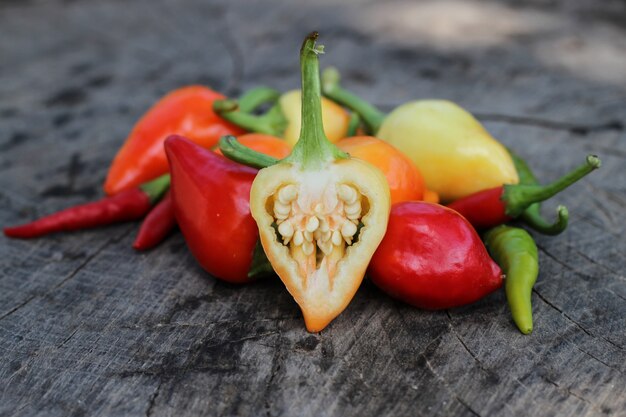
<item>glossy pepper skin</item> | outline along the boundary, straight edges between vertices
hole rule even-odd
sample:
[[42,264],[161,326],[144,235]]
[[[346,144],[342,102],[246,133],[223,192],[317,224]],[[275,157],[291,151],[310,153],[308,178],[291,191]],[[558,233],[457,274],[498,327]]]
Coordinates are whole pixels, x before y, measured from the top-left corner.
[[463,215],[476,229],[484,229],[497,226],[521,215],[532,204],[548,199],[582,178],[594,170],[600,167],[601,161],[597,156],[589,155],[584,164],[552,183],[544,186],[527,184],[506,185],[481,191],[455,201],[447,206]]
[[[214,105],[214,110],[225,119],[249,131],[268,134],[274,136],[281,137],[293,148],[299,137],[301,126],[301,101],[302,95],[301,90],[292,90],[279,97],[277,105],[265,114],[260,116],[253,115],[240,111],[240,107],[232,100],[219,100]],[[322,98],[322,114],[324,131],[329,141],[335,142],[342,138],[346,137],[351,125],[351,117],[345,109],[330,100]]]
[[[176,222],[171,195],[168,193],[159,204],[158,204],[151,210],[143,221],[133,246],[137,250],[147,250],[152,248],[161,243],[176,226]],[[266,155],[270,155],[276,158],[282,158],[286,156],[290,153],[290,149],[286,143],[282,140],[268,135],[258,134],[247,134],[239,137],[238,141],[249,148]],[[216,149],[214,152],[221,156],[220,150]]]
[[472,303],[501,287],[503,282],[502,271],[489,256],[479,236],[470,224],[456,212],[443,206],[424,202],[404,202],[392,206],[389,222],[385,236],[372,258],[368,271],[368,275],[374,284],[393,297],[420,308],[429,309],[445,309]]
[[151,249],[163,241],[172,231],[176,227],[176,223],[172,201],[169,191],[159,203],[154,206],[146,216],[143,221],[133,244],[133,248],[139,251]]
[[9,237],[25,239],[39,237],[53,233],[59,232],[80,230],[140,219],[149,211],[153,204],[157,202],[166,191],[169,184],[169,178],[162,177],[138,187],[123,191],[112,196],[106,197],[98,201],[74,206],[40,218],[27,224],[4,228],[4,234]]
[[504,146],[494,139],[470,113],[454,103],[444,100],[422,100],[410,102],[399,106],[387,115],[340,87],[338,71],[329,68],[323,74],[323,91],[326,96],[358,113],[366,125],[375,136],[388,142],[408,156],[422,174],[428,188],[438,193],[443,201],[452,201],[484,189],[518,182],[518,176],[512,161]]
[[203,268],[212,275],[227,282],[240,284],[252,281],[254,277],[249,274],[254,267],[253,263],[258,237],[258,230],[250,212],[249,200],[252,183],[257,173],[255,169],[238,164],[201,147],[180,136],[172,135],[165,142],[165,149],[169,161],[172,179],[171,192],[176,220],[194,257]]
[[311,332],[321,331],[346,308],[362,281],[368,262],[384,234],[390,207],[389,189],[382,173],[374,167],[362,161],[351,159],[327,140],[323,131],[319,76],[318,54],[322,48],[316,45],[317,33],[313,33],[305,39],[300,52],[302,79],[302,128],[299,140],[289,156],[276,164],[260,170],[254,181],[250,194],[250,208],[257,225],[262,246],[273,268],[302,310],[307,330]]
[[183,135],[203,147],[209,148],[215,146],[221,136],[229,134],[237,135],[244,133],[242,129],[224,120],[213,112],[213,101],[224,98],[224,96],[204,86],[195,85],[180,88],[169,93],[152,106],[136,124],[112,163],[104,185],[105,192],[110,195],[132,188],[167,173],[168,167],[163,145],[164,140],[171,134]]
[[403,154],[388,143],[374,137],[368,136],[356,136],[342,139],[335,143],[337,147],[350,155],[351,157],[363,160],[377,167],[385,175],[390,190],[391,200],[391,204],[404,201],[419,200],[423,200],[425,189],[424,181],[419,171],[411,161]]
[[[557,206],[557,217],[554,222],[550,222],[541,215],[541,203],[533,203],[522,212],[520,218],[527,225],[540,233],[553,236],[561,233],[568,227],[569,214],[568,209],[562,205]],[[509,149],[509,152],[512,158],[520,179],[520,184],[533,185],[539,184],[538,180],[526,162],[519,156]]]
[[513,319],[520,331],[524,334],[532,333],[533,324],[531,297],[533,287],[537,279],[539,268],[537,247],[531,235],[523,229],[506,225],[502,225],[491,229],[484,234],[484,242],[493,259],[498,263],[505,273],[505,290],[507,299]]

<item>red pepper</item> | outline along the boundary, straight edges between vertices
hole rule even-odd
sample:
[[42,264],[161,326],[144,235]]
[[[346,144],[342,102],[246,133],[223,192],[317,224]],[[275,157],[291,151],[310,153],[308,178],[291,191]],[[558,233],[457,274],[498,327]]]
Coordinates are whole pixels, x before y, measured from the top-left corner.
[[258,244],[258,228],[250,213],[249,199],[251,185],[257,173],[256,169],[238,164],[201,147],[180,136],[172,135],[165,142],[165,148],[168,158],[172,177],[171,192],[175,216],[189,248],[200,265],[213,276],[232,283],[246,283],[257,277],[265,259],[262,250]]
[[136,220],[144,216],[155,202],[159,200],[169,185],[169,176],[164,176],[136,188],[126,190],[109,197],[104,198],[98,201],[71,207],[23,225],[5,228],[4,232],[6,236],[17,238],[33,238],[57,232],[86,229],[120,222]]
[[519,216],[532,204],[543,201],[555,195],[594,170],[600,167],[601,161],[597,156],[589,155],[585,163],[554,182],[545,186],[524,184],[506,185],[478,192],[457,200],[447,206],[462,214],[476,229],[487,229],[505,223]]
[[480,238],[472,226],[464,218],[454,211],[438,204],[422,202],[403,202],[392,206],[389,222],[385,237],[372,258],[367,274],[377,286],[390,295],[414,306],[429,309],[443,309],[464,305],[478,300],[500,287],[503,282],[502,271],[489,256]]
[[133,244],[133,248],[141,251],[150,249],[162,242],[172,230],[176,227],[176,223],[171,196],[169,191],[158,204],[152,208],[142,223],[136,238]]
[[104,187],[106,193],[110,195],[135,187],[166,173],[168,169],[167,160],[163,147],[164,140],[171,134],[184,135],[199,145],[209,148],[215,146],[221,136],[229,134],[237,135],[243,133],[242,129],[224,120],[213,112],[213,101],[224,98],[224,96],[206,87],[197,85],[180,88],[169,93],[152,106],[137,123],[116,156],[109,170]]

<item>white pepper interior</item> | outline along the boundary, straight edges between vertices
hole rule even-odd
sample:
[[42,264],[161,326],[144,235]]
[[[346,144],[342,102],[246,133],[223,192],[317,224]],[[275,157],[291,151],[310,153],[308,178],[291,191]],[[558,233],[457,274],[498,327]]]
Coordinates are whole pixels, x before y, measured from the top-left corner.
[[323,267],[331,278],[335,274],[338,261],[344,256],[346,248],[356,242],[358,234],[358,227],[369,206],[366,199],[353,185],[330,183],[314,194],[301,195],[298,184],[287,184],[278,189],[268,203],[268,210],[275,220],[278,240],[289,248],[290,254],[298,264],[301,274],[305,277]]

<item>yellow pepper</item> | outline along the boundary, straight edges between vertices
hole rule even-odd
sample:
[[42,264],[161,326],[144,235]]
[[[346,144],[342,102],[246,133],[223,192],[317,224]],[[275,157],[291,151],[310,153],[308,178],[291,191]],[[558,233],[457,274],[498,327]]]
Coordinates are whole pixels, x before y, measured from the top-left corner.
[[480,123],[468,112],[453,102],[442,100],[422,100],[410,102],[400,106],[387,115],[342,88],[339,84],[339,75],[335,69],[327,69],[323,76],[323,89],[325,95],[358,113],[367,127],[379,138],[385,140],[407,155],[420,170],[428,188],[439,194],[443,201],[452,201],[485,189],[497,187],[506,184],[518,183],[519,179],[513,162],[505,147],[488,133]]
[[[277,103],[265,114],[259,116],[251,114],[244,109],[238,108],[236,101],[227,99],[214,101],[214,110],[223,118],[238,126],[250,131],[267,134],[285,139],[290,147],[294,146],[299,137],[301,126],[301,90],[293,90],[280,95],[276,92]],[[341,106],[326,98],[321,99],[324,132],[327,138],[333,143],[347,136],[351,120],[348,112]],[[256,94],[256,90],[263,90],[267,94],[268,89],[262,87],[251,90],[250,94]]]
[[250,196],[251,213],[257,223],[262,246],[272,266],[302,310],[307,330],[311,332],[319,332],[345,309],[360,285],[369,262],[385,233],[390,209],[390,193],[385,177],[378,169],[363,161],[353,159],[327,140],[323,129],[318,54],[323,50],[321,46],[316,46],[317,32],[306,37],[301,50],[302,93],[302,128],[299,139],[289,156],[275,165],[260,170],[252,185]]

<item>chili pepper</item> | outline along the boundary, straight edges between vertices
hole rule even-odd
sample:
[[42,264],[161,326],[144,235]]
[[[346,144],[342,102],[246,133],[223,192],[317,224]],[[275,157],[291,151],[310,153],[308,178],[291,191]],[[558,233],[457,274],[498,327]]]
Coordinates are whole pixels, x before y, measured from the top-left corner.
[[[215,146],[221,136],[229,134],[238,135],[244,133],[242,129],[224,120],[214,113],[212,104],[215,100],[224,98],[224,96],[206,87],[195,85],[180,88],[169,93],[152,106],[135,125],[126,141],[115,157],[109,170],[104,187],[106,193],[110,195],[134,187],[166,173],[168,169],[167,161],[163,148],[163,141],[171,134],[181,134],[202,146],[208,148]],[[251,91],[240,99],[240,108],[250,111],[268,101],[275,101],[277,93],[273,90],[265,88],[259,88]]]
[[171,194],[176,220],[191,252],[202,268],[217,278],[233,283],[247,283],[271,271],[258,242],[258,230],[250,212],[250,189],[257,170],[231,161],[199,146],[180,136],[172,135],[165,142],[165,150],[168,157],[172,177]]
[[98,201],[79,205],[59,211],[23,225],[5,228],[4,232],[6,236],[17,238],[34,238],[57,232],[87,229],[119,222],[136,220],[144,216],[153,204],[157,202],[165,192],[169,184],[169,176],[164,176],[132,189],[123,191],[112,196],[106,197]]
[[493,258],[500,266],[506,275],[505,284],[506,295],[513,319],[520,331],[524,334],[532,333],[533,326],[531,296],[532,290],[537,278],[539,269],[537,247],[531,235],[523,229],[509,226],[502,225],[485,232],[484,241],[489,252]]
[[142,251],[150,249],[161,243],[176,226],[176,222],[170,193],[168,192],[159,203],[152,208],[143,221],[133,245],[134,249]]
[[[175,216],[170,194],[168,193],[160,203],[152,209],[143,222],[133,247],[138,250],[147,250],[159,244],[176,225]],[[238,137],[240,143],[254,150],[263,154],[279,158],[287,156],[290,152],[289,146],[282,140],[268,135],[258,134],[248,134]],[[216,148],[215,153],[221,154],[220,150]]]
[[[292,148],[298,139],[301,127],[301,99],[302,95],[300,90],[293,90],[282,95],[275,106],[262,116],[254,115],[243,112],[234,100],[217,100],[213,107],[217,114],[234,124],[247,130],[284,138]],[[347,136],[351,123],[350,116],[346,110],[332,101],[324,98],[322,102],[322,111],[324,131],[331,143]]]
[[302,129],[298,140],[290,155],[277,164],[260,170],[253,183],[250,194],[250,207],[252,215],[257,222],[261,243],[272,266],[302,310],[307,330],[313,333],[322,330],[345,309],[361,283],[370,258],[384,235],[389,213],[389,189],[384,176],[379,170],[363,161],[352,159],[327,140],[323,129],[318,55],[323,47],[314,45],[318,34],[313,32],[305,39],[300,52],[302,79]]
[[455,201],[447,206],[463,215],[475,228],[482,229],[493,227],[506,222],[521,215],[527,207],[534,203],[546,200],[569,186],[594,170],[600,167],[602,161],[596,156],[590,155],[586,157],[586,162],[554,182],[545,186],[524,184],[506,185],[481,191]]
[[[557,208],[557,219],[553,224],[543,218],[540,211],[541,207],[541,203],[533,203],[524,210],[520,217],[528,226],[544,234],[551,235],[558,235],[566,229],[568,224],[569,214],[567,208],[561,204]],[[510,150],[508,150],[512,158],[520,179],[520,184],[538,184],[538,180],[523,159]]]
[[501,270],[495,262],[491,260],[479,236],[467,220],[451,209],[435,204],[423,202],[404,202],[392,206],[389,222],[385,236],[372,258],[368,271],[368,275],[374,284],[393,297],[417,307],[428,309],[445,309],[471,303],[494,291],[502,285],[503,279]]
[[445,201],[452,201],[484,189],[518,182],[518,177],[511,159],[504,146],[494,139],[470,113],[452,102],[444,100],[422,100],[410,102],[400,106],[386,115],[368,103],[342,88],[339,84],[339,73],[334,69],[326,69],[322,78],[323,91],[326,96],[358,113],[364,123],[375,136],[388,142],[409,157],[423,175],[427,188],[434,191]]

